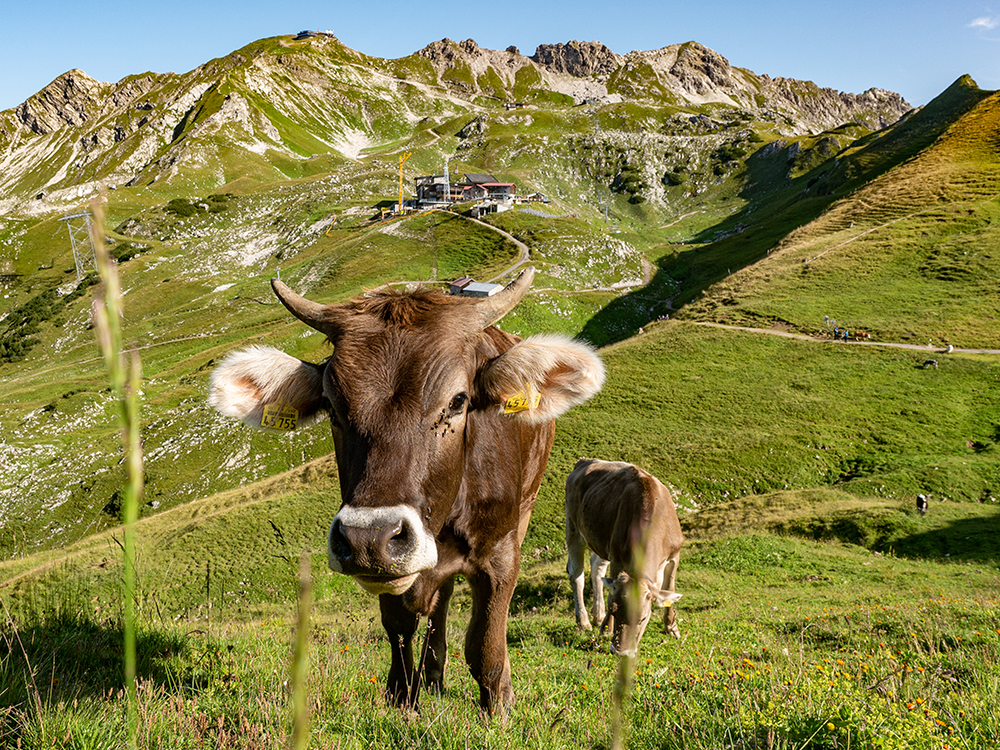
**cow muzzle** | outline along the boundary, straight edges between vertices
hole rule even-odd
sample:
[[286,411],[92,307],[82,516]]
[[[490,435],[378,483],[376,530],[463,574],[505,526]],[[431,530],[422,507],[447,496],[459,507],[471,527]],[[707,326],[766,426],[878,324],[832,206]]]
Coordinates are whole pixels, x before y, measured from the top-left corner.
[[352,576],[371,594],[401,594],[410,588],[420,572],[434,567],[437,563],[437,547],[434,539],[426,530],[416,510],[407,504],[372,508],[343,506],[334,519],[329,532],[328,545],[329,566],[332,570]]

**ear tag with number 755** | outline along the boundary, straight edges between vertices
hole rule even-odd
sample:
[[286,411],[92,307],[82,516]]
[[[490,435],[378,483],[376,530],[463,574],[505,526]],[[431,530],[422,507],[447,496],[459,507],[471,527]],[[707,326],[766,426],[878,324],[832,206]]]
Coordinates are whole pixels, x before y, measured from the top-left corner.
[[263,428],[290,431],[297,428],[298,410],[289,405],[281,403],[273,403],[265,406],[263,412],[260,425]]

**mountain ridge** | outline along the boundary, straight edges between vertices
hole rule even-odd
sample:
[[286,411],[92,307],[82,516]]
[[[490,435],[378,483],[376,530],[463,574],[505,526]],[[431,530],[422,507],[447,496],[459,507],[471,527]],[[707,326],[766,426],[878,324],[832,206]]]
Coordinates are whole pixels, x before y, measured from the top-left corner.
[[[388,60],[366,56],[329,35],[306,38],[276,37],[255,42],[186,73],[140,73],[110,84],[99,82],[76,69],[67,72],[17,107],[0,113],[0,214],[17,209],[32,214],[51,209],[51,203],[77,200],[84,192],[80,186],[140,184],[173,177],[183,159],[207,161],[209,154],[191,155],[190,136],[223,129],[250,153],[300,160],[331,149],[356,160],[361,148],[392,142],[421,118],[471,117],[494,106],[491,102],[518,102],[525,106],[633,104],[673,108],[734,107],[770,123],[782,135],[802,135],[856,120],[871,129],[883,128],[912,109],[899,95],[873,88],[861,94],[846,94],[792,79],[760,76],[730,65],[726,58],[694,41],[620,56],[599,42],[540,45],[530,58],[511,48],[503,52],[481,48],[472,40],[435,42],[404,58]],[[334,106],[317,108],[321,100]]]

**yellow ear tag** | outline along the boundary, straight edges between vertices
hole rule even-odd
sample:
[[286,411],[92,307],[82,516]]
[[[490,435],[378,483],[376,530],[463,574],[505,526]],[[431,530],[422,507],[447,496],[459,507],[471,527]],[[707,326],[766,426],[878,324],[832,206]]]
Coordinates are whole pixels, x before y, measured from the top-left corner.
[[529,385],[522,390],[505,399],[503,413],[508,415],[537,408],[541,399],[541,393],[535,391],[533,387]]
[[298,410],[289,405],[281,403],[273,403],[265,406],[263,412],[260,425],[263,428],[290,431],[297,428]]

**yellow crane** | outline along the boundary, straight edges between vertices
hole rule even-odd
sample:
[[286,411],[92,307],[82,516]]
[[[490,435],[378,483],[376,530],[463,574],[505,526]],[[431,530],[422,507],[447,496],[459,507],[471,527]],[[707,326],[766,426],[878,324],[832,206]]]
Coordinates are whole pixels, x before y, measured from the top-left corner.
[[398,211],[401,216],[403,212],[403,165],[413,154],[409,152],[400,155],[399,160],[399,194]]

